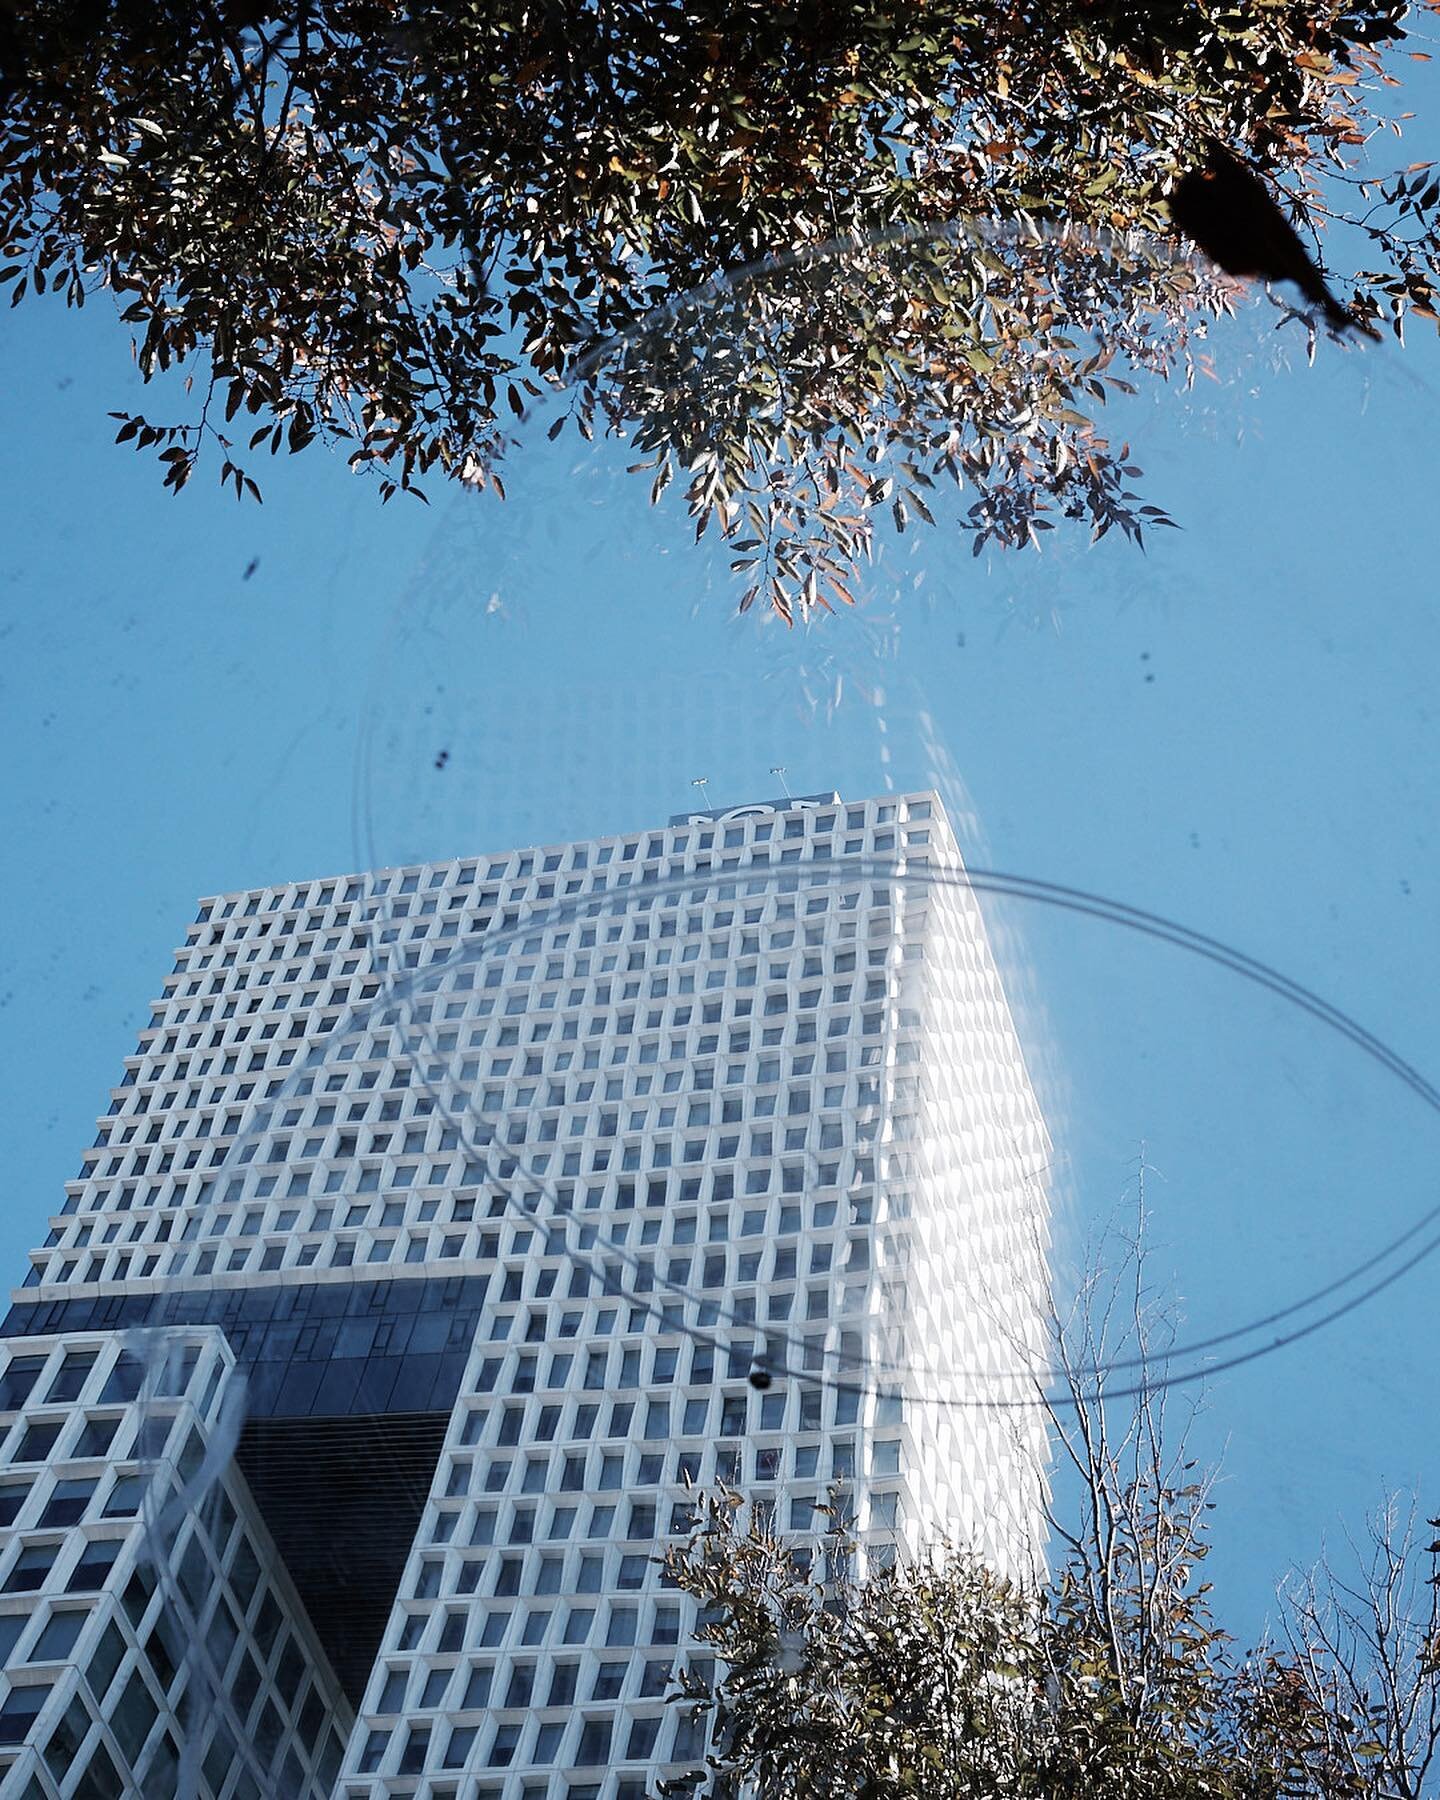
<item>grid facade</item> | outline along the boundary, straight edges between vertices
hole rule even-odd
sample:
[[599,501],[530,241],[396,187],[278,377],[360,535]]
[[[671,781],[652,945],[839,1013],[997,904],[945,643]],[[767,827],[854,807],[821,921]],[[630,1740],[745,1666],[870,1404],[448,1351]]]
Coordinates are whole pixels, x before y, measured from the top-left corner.
[[[947,1534],[1022,1577],[1038,1559],[1045,1449],[1034,1413],[1012,1407],[1040,1367],[1047,1143],[979,914],[938,799],[919,793],[846,805],[833,795],[675,819],[663,830],[220,897],[203,904],[94,1142],[4,1327],[17,1358],[68,1332],[164,1334],[219,1346],[255,1425],[362,1419],[377,1432],[436,1418],[435,1449],[411,1473],[417,1503],[368,1675],[347,1698],[330,1675],[323,1741],[347,1737],[338,1773],[304,1746],[279,1752],[346,1800],[397,1793],[470,1800],[633,1800],[698,1760],[697,1726],[664,1696],[678,1657],[702,1665],[692,1611],[656,1559],[687,1528],[692,1487],[729,1482],[786,1531],[814,1535],[817,1503],[833,1496],[853,1515],[864,1555],[884,1558]],[[25,1729],[11,1778],[69,1798],[42,1750],[55,1701]],[[319,1604],[292,1521],[283,1529],[295,1643]],[[267,1487],[252,1437],[233,1482],[262,1533]]]
[[202,1707],[208,1722],[202,1768],[191,1772],[217,1800],[259,1800],[263,1794],[322,1800],[332,1792],[350,1716],[243,1480],[230,1464],[223,1422],[233,1394],[234,1360],[219,1331],[37,1336],[5,1345],[0,1373],[0,1647],[9,1683],[0,1711],[0,1752],[10,1763],[0,1791],[33,1800],[65,1794],[89,1800],[134,1795],[161,1800],[178,1792],[187,1738]]

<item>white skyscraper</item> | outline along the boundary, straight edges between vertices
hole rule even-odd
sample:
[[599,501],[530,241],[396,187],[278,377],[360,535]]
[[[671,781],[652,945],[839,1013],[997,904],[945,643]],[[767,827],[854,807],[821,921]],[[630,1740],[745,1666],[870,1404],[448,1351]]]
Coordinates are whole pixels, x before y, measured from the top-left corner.
[[699,1761],[693,1726],[664,1694],[695,1621],[656,1559],[685,1530],[692,1485],[733,1484],[788,1531],[815,1532],[814,1504],[837,1489],[872,1557],[949,1536],[1023,1577],[1040,1557],[1045,1441],[1029,1398],[1043,1339],[1046,1138],[975,902],[937,798],[923,794],[846,804],[830,794],[672,819],[665,829],[226,896],[203,904],[100,1131],[2,1330],[0,1412],[1,1800],[120,1794],[426,1796],[431,1800],[633,1800]]

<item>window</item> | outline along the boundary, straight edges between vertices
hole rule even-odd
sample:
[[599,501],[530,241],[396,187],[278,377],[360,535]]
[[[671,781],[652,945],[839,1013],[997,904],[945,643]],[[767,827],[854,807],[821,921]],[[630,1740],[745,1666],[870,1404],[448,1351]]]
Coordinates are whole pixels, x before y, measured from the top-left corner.
[[136,1762],[158,1714],[158,1709],[138,1668],[131,1676],[111,1714],[109,1722],[126,1758],[132,1765]]
[[507,1768],[513,1760],[523,1727],[519,1724],[502,1723],[497,1726],[487,1761],[490,1768]]
[[52,1489],[38,1522],[42,1526],[68,1526],[78,1523],[83,1516],[98,1484],[94,1478],[59,1479]]
[[102,1389],[100,1397],[102,1403],[130,1402],[138,1398],[143,1380],[144,1369],[138,1359],[127,1353],[122,1353],[113,1368]]
[[871,1471],[875,1474],[895,1474],[899,1472],[900,1446],[898,1440],[878,1440],[873,1445],[871,1451]]
[[41,1422],[32,1424],[24,1429],[14,1454],[14,1460],[20,1463],[47,1461],[61,1430],[59,1423]]
[[610,1701],[618,1699],[622,1690],[629,1664],[622,1662],[601,1663],[596,1672],[590,1696],[591,1701]]
[[103,1587],[123,1545],[122,1539],[95,1539],[85,1544],[66,1585],[66,1592],[81,1592],[97,1590]]
[[85,1610],[71,1609],[53,1613],[30,1652],[27,1661],[34,1662],[63,1661],[67,1659],[82,1631],[89,1616]]
[[103,1698],[126,1652],[126,1644],[117,1626],[112,1622],[104,1632],[93,1656],[87,1674],[90,1688],[98,1699]]
[[897,1528],[897,1518],[899,1498],[897,1493],[891,1492],[872,1495],[870,1502],[870,1523],[872,1528],[893,1529]]
[[0,1484],[0,1528],[13,1525],[33,1486],[31,1479],[11,1481]]
[[[360,1774],[371,1774],[377,1770],[388,1746],[390,1734],[387,1729],[372,1729],[369,1733],[358,1767]],[[226,1774],[222,1771],[220,1777],[222,1784]],[[207,1760],[206,1774],[210,1773]]]
[[429,1725],[411,1725],[398,1766],[399,1774],[416,1774],[423,1769],[429,1748],[431,1732]]
[[469,1759],[477,1734],[478,1728],[473,1726],[456,1726],[451,1731],[444,1756],[442,1766],[447,1769],[463,1768]]
[[612,1732],[612,1719],[608,1716],[596,1718],[587,1718],[582,1726],[574,1760],[578,1766],[596,1766],[608,1762]]
[[606,1641],[609,1646],[626,1646],[635,1644],[638,1619],[637,1609],[633,1607],[617,1606],[611,1609]]
[[119,1476],[106,1499],[101,1515],[106,1518],[124,1518],[133,1517],[139,1512],[148,1483],[148,1477],[139,1473]]
[[0,1746],[14,1746],[23,1743],[50,1694],[50,1683],[13,1687],[0,1708]]
[[530,1705],[536,1671],[534,1663],[517,1663],[512,1669],[505,1697],[504,1704],[508,1707],[522,1707]]
[[4,1583],[3,1591],[9,1593],[36,1591],[42,1587],[56,1559],[60,1548],[59,1544],[24,1545],[10,1568]]
[[72,1765],[91,1726],[91,1718],[81,1697],[77,1694],[66,1710],[60,1722],[52,1733],[44,1753],[46,1762],[52,1774],[61,1781]]
[[472,1667],[461,1702],[462,1711],[477,1710],[485,1707],[488,1703],[493,1677],[493,1667],[487,1664]]
[[594,1610],[590,1608],[571,1607],[566,1622],[563,1641],[567,1645],[583,1644],[587,1639],[594,1617]]
[[662,1721],[661,1715],[646,1718],[638,1718],[632,1723],[626,1753],[626,1760],[648,1759],[653,1753]]
[[644,1664],[639,1691],[640,1698],[654,1698],[662,1696],[668,1687],[671,1675],[671,1665],[668,1661],[651,1659]]
[[[125,1785],[104,1742],[100,1741],[93,1746],[86,1769],[72,1790],[72,1800],[107,1800],[108,1796],[125,1792]],[[221,1764],[222,1774],[233,1759],[233,1746],[229,1746],[229,1753]],[[206,1772],[210,1774],[211,1764],[207,1756]]]
[[77,1399],[98,1357],[98,1350],[67,1352],[46,1396],[47,1404],[71,1402]]
[[78,1458],[98,1458],[107,1454],[114,1439],[120,1422],[118,1417],[104,1418],[87,1418],[71,1453]]
[[0,1412],[18,1410],[29,1396],[45,1365],[46,1356],[14,1356],[0,1375]]

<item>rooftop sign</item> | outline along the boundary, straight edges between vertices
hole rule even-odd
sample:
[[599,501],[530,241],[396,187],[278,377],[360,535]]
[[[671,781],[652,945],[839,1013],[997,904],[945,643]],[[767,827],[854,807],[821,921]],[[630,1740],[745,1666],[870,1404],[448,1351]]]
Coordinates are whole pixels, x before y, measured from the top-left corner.
[[668,822],[671,827],[706,822],[725,822],[801,809],[814,809],[840,803],[840,796],[836,790],[804,796],[784,796],[769,800],[741,804],[731,807],[671,815]]

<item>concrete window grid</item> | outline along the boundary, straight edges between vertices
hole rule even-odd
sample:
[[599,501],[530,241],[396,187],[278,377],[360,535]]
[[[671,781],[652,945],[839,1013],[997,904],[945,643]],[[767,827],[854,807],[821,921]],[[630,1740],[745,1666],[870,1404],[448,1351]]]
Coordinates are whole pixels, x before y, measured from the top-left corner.
[[[280,1266],[300,1270],[325,1265],[327,1248],[333,1251],[343,1228],[334,1223],[335,1208],[309,1193],[295,1193],[308,1159],[295,1153],[297,1147],[274,1128],[264,1135],[279,1141],[257,1146],[253,1141],[240,1142],[238,1156],[257,1166],[238,1181],[233,1169],[238,1147],[230,1130],[239,1126],[247,1111],[253,1116],[257,1095],[262,1103],[279,1078],[248,1079],[261,1073],[248,1067],[249,1060],[260,1060],[264,1069],[270,1066],[270,1052],[253,1050],[244,1059],[237,1058],[229,1083],[213,1083],[207,1089],[178,1066],[168,1072],[174,1086],[167,1088],[152,1079],[130,1094],[117,1096],[122,1111],[102,1122],[102,1132],[111,1136],[107,1149],[122,1138],[154,1138],[159,1145],[184,1145],[187,1126],[191,1128],[186,1164],[199,1157],[204,1160],[202,1148],[192,1140],[197,1136],[210,1139],[208,1161],[214,1167],[217,1157],[228,1178],[224,1183],[192,1175],[182,1189],[173,1169],[178,1150],[161,1148],[160,1160],[168,1158],[173,1166],[162,1172],[171,1179],[161,1183],[149,1178],[150,1172],[127,1161],[143,1154],[154,1161],[155,1151],[128,1148],[113,1176],[96,1176],[95,1169],[110,1170],[117,1159],[93,1157],[89,1180],[83,1184],[83,1212],[105,1214],[103,1225],[85,1217],[68,1226],[57,1220],[54,1247],[60,1253],[44,1262],[44,1274],[55,1281],[89,1281],[101,1278],[122,1282],[197,1274],[267,1272]],[[409,1258],[413,1260],[455,1257],[458,1261],[473,1260],[477,1233],[448,1233],[439,1226],[441,1191],[463,1173],[463,1160],[441,1142],[446,1134],[444,1121],[434,1122],[434,1101],[422,1093],[383,1095],[369,1104],[356,1102],[355,1093],[374,1092],[355,1087],[353,1070],[347,1083],[349,1101],[336,1105],[326,1099],[300,1110],[302,1130],[309,1112],[314,1125],[314,1115],[334,1106],[334,1111],[367,1112],[365,1132],[348,1133],[332,1119],[326,1125],[331,1153],[328,1165],[322,1154],[310,1165],[325,1182],[311,1181],[309,1188],[328,1182],[337,1193],[350,1175],[356,1149],[345,1156],[338,1154],[347,1136],[357,1145],[363,1134],[367,1150],[359,1153],[370,1159],[375,1192],[391,1195],[386,1205],[370,1208],[369,1230],[356,1224],[341,1241],[347,1242],[351,1262],[374,1264]],[[256,1241],[244,1249],[182,1248],[173,1246],[177,1234],[183,1241],[186,1230],[209,1236],[214,1228],[215,1189],[239,1187],[235,1204],[245,1203],[243,1211],[229,1216],[228,1223],[234,1235],[252,1224]],[[208,1184],[211,1215],[199,1226],[192,1213],[179,1217],[176,1200],[197,1200]],[[723,1134],[714,1129],[684,1146],[692,1162],[713,1154]],[[143,1219],[138,1214],[120,1224],[111,1215],[147,1200],[167,1201],[163,1214]],[[643,1132],[658,1109],[653,1099],[648,1107],[636,1106],[642,1095],[631,1091],[626,1119],[639,1121],[632,1129]],[[704,908],[694,915],[704,933],[716,914],[729,914],[733,920],[735,908],[706,895]],[[377,1052],[357,1074],[379,1077],[394,1046],[371,1043]],[[634,920],[601,920],[596,930],[625,936]],[[803,1154],[808,1147],[794,1128],[788,1133],[789,1154]],[[280,1058],[293,1056],[274,1020],[260,1026],[276,1032]],[[511,1075],[505,1100],[515,1103],[525,1084]],[[177,1099],[200,1101],[188,1113],[172,1113],[169,1104]],[[382,1121],[405,1127],[387,1132],[376,1130],[377,1116],[388,1111],[393,1116]],[[692,1048],[688,1040],[672,1046],[680,1054],[666,1058],[672,1064]],[[529,989],[522,983],[514,985],[515,998],[529,1001]],[[786,971],[794,964],[795,952],[773,966]],[[223,1127],[218,1136],[207,1128],[223,1114]],[[268,1163],[261,1163],[255,1152],[272,1149]],[[489,1057],[490,1066],[519,1058]],[[396,1150],[411,1139],[417,1140],[409,1151]],[[724,939],[727,949],[736,934],[730,931]],[[189,1082],[189,1092],[179,1092],[179,1082]],[[333,1071],[322,1086],[336,1085]],[[764,906],[751,906],[746,911],[764,913]],[[564,1058],[564,1052],[550,1055],[552,1063]],[[71,1201],[82,1202],[82,1194],[73,1192]],[[298,1110],[293,1106],[283,1109],[282,1116]],[[751,1065],[760,1060],[752,1047]],[[580,1138],[586,1149],[593,1149],[586,1137]],[[632,1090],[644,1081],[631,1079]],[[243,1059],[248,1066],[242,1071],[237,1068]],[[724,973],[725,964],[717,964],[717,972]],[[362,1163],[361,1182],[368,1177]],[[567,1129],[573,1143],[578,1135]],[[591,1124],[596,1122],[593,1100]],[[303,1200],[304,1206],[284,1202]]]
[[[523,1447],[525,1431],[506,1431],[509,1400],[498,1411],[472,1404],[458,1408],[427,1516],[403,1587],[416,1607],[393,1622],[391,1639],[377,1664],[351,1755],[352,1773],[369,1772],[386,1787],[347,1787],[346,1794],[391,1791],[410,1744],[382,1703],[410,1706],[437,1678],[437,1695],[454,1715],[455,1667],[482,1668],[488,1677],[491,1714],[452,1720],[456,1728],[475,1735],[477,1754],[521,1769],[544,1784],[544,1763],[580,1749],[581,1733],[611,1719],[604,1701],[619,1701],[612,1720],[615,1759],[623,1764],[635,1718],[663,1733],[680,1732],[652,1702],[663,1695],[654,1672],[670,1667],[670,1645],[689,1636],[689,1607],[643,1566],[658,1537],[674,1540],[688,1528],[689,1490],[678,1485],[638,1501],[658,1514],[637,1524],[613,1488],[548,1484],[531,1499],[510,1480],[497,1487],[485,1479],[497,1453]],[[721,1409],[729,1402],[749,1415],[731,1421],[736,1455],[728,1480],[747,1482],[755,1498],[772,1498],[780,1527],[814,1535],[814,1501],[825,1484],[814,1476],[864,1477],[866,1466],[854,1454],[872,1408],[884,1421],[885,1471],[900,1474],[900,1427],[905,1405],[898,1397],[864,1401],[814,1388],[814,1409],[791,1393],[758,1393],[737,1378],[722,1389]],[[516,1668],[525,1669],[537,1694],[547,1694],[555,1665],[574,1670],[574,1697],[586,1710],[558,1751],[546,1735],[565,1722],[566,1713],[534,1715],[497,1712]],[[498,1572],[464,1584],[464,1594],[476,1589],[482,1597],[448,1654],[436,1654],[440,1637],[418,1624],[421,1590],[443,1618],[456,1565],[476,1561],[455,1543],[484,1545],[484,1560]],[[797,1473],[808,1477],[808,1493],[779,1481],[769,1495],[769,1477],[758,1464],[768,1444],[786,1452],[800,1422],[786,1412],[809,1414],[815,1428],[796,1445]],[[615,1400],[586,1400],[584,1394],[617,1395],[608,1376],[604,1387],[571,1398],[554,1423],[558,1437],[586,1406],[598,1413]],[[506,1390],[506,1381],[485,1374],[481,1345],[466,1387]],[[702,1437],[687,1452],[682,1438],[675,1462],[689,1453],[703,1486],[711,1471]],[[543,1634],[526,1639],[526,1603],[532,1597],[545,1603],[528,1609],[552,1615]],[[671,1614],[663,1633],[644,1629],[650,1595]],[[606,1631],[617,1605],[639,1610],[634,1630]],[[692,1388],[706,1408],[708,1429],[719,1423],[710,1391]],[[562,1561],[559,1581],[549,1585],[540,1574],[547,1561]],[[803,1518],[788,1515],[787,1494],[803,1505]],[[402,1660],[408,1644],[415,1648],[418,1673]],[[881,1520],[883,1538],[893,1534],[896,1521],[889,1514]],[[817,1468],[822,1447],[840,1462]],[[603,1673],[627,1669],[625,1678],[603,1683]],[[436,1559],[436,1540],[448,1545],[448,1560]],[[496,1615],[505,1616],[501,1633],[487,1631]],[[584,1629],[570,1629],[577,1612]],[[683,1758],[665,1773],[680,1773]],[[470,1651],[468,1664],[456,1654]],[[636,1705],[644,1695],[653,1705]]]
[[[419,1610],[399,1615],[375,1671],[347,1766],[387,1784],[382,1788],[346,1786],[346,1793],[390,1792],[410,1746],[401,1722],[425,1692],[446,1705],[447,1720],[489,1767],[521,1768],[547,1794],[545,1765],[579,1759],[588,1731],[591,1748],[603,1736],[609,1758],[623,1767],[633,1740],[636,1762],[652,1765],[676,1730],[675,1709],[662,1706],[674,1645],[690,1639],[690,1606],[664,1584],[652,1560],[656,1539],[683,1533],[688,1521],[673,1517],[677,1507],[688,1511],[689,1490],[657,1491],[627,1502],[590,1480],[571,1490],[551,1482],[532,1497],[487,1483],[486,1453],[516,1434],[504,1431],[509,1402],[498,1412],[473,1405],[458,1407],[429,1510],[401,1591],[419,1606],[423,1588],[443,1619],[454,1570],[482,1561],[488,1572],[462,1590],[482,1596],[446,1654],[437,1653],[439,1637],[416,1625]],[[741,1380],[724,1397],[759,1416],[766,1402],[787,1397],[757,1394]],[[559,1710],[538,1710],[559,1668],[570,1676]],[[570,1399],[556,1423],[560,1432],[584,1409],[615,1403]],[[436,1526],[445,1518],[446,1570],[434,1578]],[[526,1638],[526,1615],[547,1614],[546,1631]],[[481,1386],[484,1357],[479,1346],[466,1387]],[[529,1698],[506,1706],[518,1670]],[[664,1630],[646,1629],[652,1606],[665,1614]],[[486,1678],[483,1704],[473,1685],[477,1669]],[[738,1439],[750,1426],[737,1417],[730,1428]],[[543,1578],[546,1563],[561,1565],[553,1582]],[[455,1710],[467,1689],[477,1704]],[[637,1504],[656,1516],[635,1520]],[[484,1545],[479,1556],[455,1544]],[[503,1632],[489,1630],[496,1617],[504,1619]]]
[[[618,1694],[586,1699],[603,1664],[651,1665],[690,1638],[689,1611],[655,1645],[656,1570],[634,1588],[622,1518],[627,1489],[654,1495],[659,1539],[683,1517],[686,1481],[734,1480],[797,1533],[829,1480],[847,1481],[874,1554],[960,1524],[1002,1562],[1020,1563],[1035,1531],[1035,1481],[1012,1476],[1034,1442],[944,1412],[918,1432],[911,1417],[836,1419],[834,1389],[785,1382],[790,1418],[723,1437],[725,1405],[750,1396],[743,1374],[768,1325],[792,1336],[805,1374],[855,1373],[872,1354],[957,1367],[995,1359],[994,1332],[928,1301],[958,1245],[995,1230],[992,1185],[1016,1196],[1015,1158],[1044,1139],[1027,1087],[1008,1119],[977,1109],[971,1089],[1009,1099],[1025,1077],[973,899],[925,881],[926,868],[958,866],[943,814],[917,795],[222,897],[204,905],[30,1279],[45,1294],[352,1279],[440,1269],[489,1277],[488,1309],[365,1707],[378,1706],[388,1677],[408,1668],[405,1721],[365,1711],[346,1755],[345,1795],[419,1791],[520,1800],[624,1792],[631,1775],[558,1773],[632,1716],[660,1719],[662,1756],[676,1717],[631,1674]],[[577,1689],[560,1742],[543,1710],[478,1717],[465,1771],[445,1771],[456,1668],[483,1656],[507,1686],[516,1663],[575,1662]],[[960,1193],[964,1225],[910,1208],[953,1165],[972,1168],[978,1150],[990,1173]],[[920,1076],[927,1035],[956,1052],[970,1108],[938,1104]],[[651,1394],[622,1385],[627,1353],[650,1383],[669,1356],[670,1435],[659,1448],[644,1435]],[[891,878],[805,869],[810,855],[908,857]],[[1000,1335],[1024,1328],[1034,1266],[1018,1257]],[[563,1643],[590,1556],[600,1560],[589,1631]],[[742,1343],[697,1380],[688,1337],[698,1331]],[[385,1025],[385,977],[412,980],[404,1031]],[[707,871],[685,893],[646,893],[646,882],[703,861]],[[634,1606],[634,1644],[598,1645],[616,1608]],[[525,914],[563,897],[577,910],[527,932]],[[598,1388],[584,1386],[587,1355],[609,1357]],[[552,1389],[545,1358],[569,1353],[575,1361]],[[502,1609],[514,1614],[496,1643],[482,1640]],[[606,1291],[618,1279],[640,1291],[634,1304]],[[525,1616],[552,1615],[529,1644]],[[578,1277],[575,1257],[599,1264],[596,1279]],[[510,934],[486,955],[484,931]],[[588,1438],[571,1440],[589,1406]]]
[[[185,1512],[169,1539],[157,1539],[151,1527],[166,1520],[179,1489],[197,1473],[234,1367],[219,1331],[184,1333],[80,1333],[12,1340],[0,1348],[0,1401],[15,1402],[0,1409],[0,1482],[29,1488],[23,1503],[0,1533],[0,1644],[9,1644],[4,1681],[9,1693],[41,1686],[46,1698],[22,1744],[0,1745],[0,1795],[31,1793],[62,1800],[86,1780],[126,1782],[126,1791],[159,1793],[172,1784],[185,1733],[179,1709],[188,1690],[190,1723],[212,1719],[229,1744],[202,1790],[212,1800],[236,1800],[252,1791],[254,1777],[230,1740],[274,1726],[272,1768],[285,1768],[297,1794],[319,1800],[332,1786],[342,1743],[331,1720],[345,1716],[283,1574],[276,1577],[274,1550],[232,1474],[211,1491],[208,1505]],[[64,1422],[43,1463],[18,1462],[30,1425]],[[36,1546],[56,1551],[39,1584],[15,1590],[9,1578]],[[64,1634],[63,1658],[40,1660],[57,1618],[81,1616],[80,1630]],[[46,1523],[57,1495],[66,1505],[82,1486],[89,1489],[78,1515],[62,1526]],[[115,1426],[103,1450],[84,1455],[83,1430],[89,1420]],[[253,1688],[242,1718],[233,1699],[244,1660],[252,1658]],[[102,1542],[116,1552],[86,1573],[86,1552]],[[267,1607],[278,1627],[265,1648]]]

